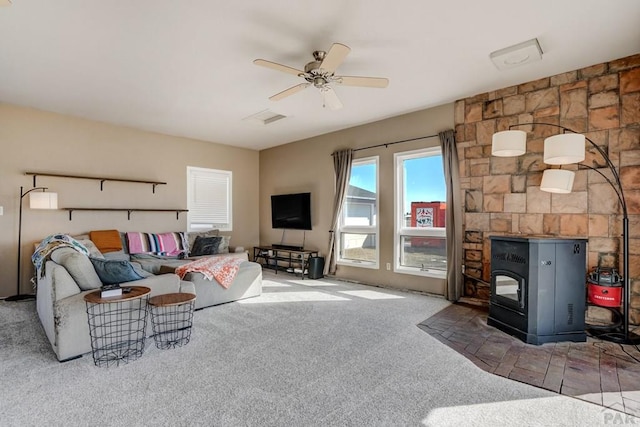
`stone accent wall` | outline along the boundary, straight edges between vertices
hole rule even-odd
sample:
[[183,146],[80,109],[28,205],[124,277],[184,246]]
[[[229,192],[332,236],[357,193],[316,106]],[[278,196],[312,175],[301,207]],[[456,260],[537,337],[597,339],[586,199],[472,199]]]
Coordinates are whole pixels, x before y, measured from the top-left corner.
[[[490,262],[490,235],[513,234],[527,236],[548,236],[588,238],[588,268],[600,265],[621,268],[622,218],[617,197],[610,185],[596,172],[571,165],[562,167],[577,171],[571,194],[554,194],[542,192],[539,188],[543,169],[549,167],[542,162],[543,142],[546,137],[562,132],[557,127],[536,125],[516,128],[528,132],[526,155],[510,158],[491,157],[492,133],[508,129],[510,125],[533,122],[558,124],[584,134],[607,152],[619,172],[627,201],[630,223],[630,272],[632,291],[630,321],[640,325],[640,54],[629,57],[458,100],[455,104],[455,123],[464,205],[464,236],[465,296],[489,300]],[[584,163],[610,176],[610,172],[595,149],[589,147]]]

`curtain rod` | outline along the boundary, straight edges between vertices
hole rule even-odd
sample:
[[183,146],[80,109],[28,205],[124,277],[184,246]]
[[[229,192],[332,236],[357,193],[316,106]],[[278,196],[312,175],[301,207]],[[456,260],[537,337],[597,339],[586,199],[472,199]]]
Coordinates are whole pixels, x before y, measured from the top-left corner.
[[402,143],[415,141],[417,140],[431,138],[440,136],[438,134],[434,134],[434,135],[423,136],[404,140],[386,143],[379,144],[371,146],[359,148],[353,150],[354,152],[357,151],[375,148],[382,147],[384,146],[386,148],[391,145],[399,144]]

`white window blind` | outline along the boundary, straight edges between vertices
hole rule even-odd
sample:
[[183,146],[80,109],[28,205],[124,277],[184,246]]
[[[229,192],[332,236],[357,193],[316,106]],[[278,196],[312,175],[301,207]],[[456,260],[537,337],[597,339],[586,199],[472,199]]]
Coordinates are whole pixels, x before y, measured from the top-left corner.
[[193,231],[216,228],[225,231],[232,231],[232,172],[220,170],[191,167],[187,167],[188,221],[188,230]]

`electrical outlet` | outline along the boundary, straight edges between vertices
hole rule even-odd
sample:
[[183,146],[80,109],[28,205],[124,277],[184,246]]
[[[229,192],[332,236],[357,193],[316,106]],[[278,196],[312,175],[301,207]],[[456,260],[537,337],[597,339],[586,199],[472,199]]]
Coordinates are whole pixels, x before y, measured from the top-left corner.
[[391,270],[391,263],[386,263],[386,270]]
[[4,215],[3,214],[3,206],[0,206],[0,216]]

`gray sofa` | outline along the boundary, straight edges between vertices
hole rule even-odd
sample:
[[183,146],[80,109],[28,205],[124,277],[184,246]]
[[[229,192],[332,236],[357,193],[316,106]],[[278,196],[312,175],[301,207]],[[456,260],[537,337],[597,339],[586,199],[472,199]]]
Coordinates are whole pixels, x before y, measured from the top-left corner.
[[[50,260],[45,263],[44,270],[44,275],[38,274],[37,297],[36,303],[38,315],[55,354],[59,361],[63,361],[74,358],[91,351],[90,337],[84,296],[94,290],[81,290],[66,268]],[[149,277],[129,283],[138,286],[148,286],[151,290],[151,296],[177,292],[195,293],[195,286],[192,282],[182,281],[176,274],[166,274]],[[149,327],[146,335],[152,334]]]
[[[218,257],[238,257],[245,260],[241,265],[237,275],[228,290],[221,286],[215,279],[209,281],[202,273],[193,272],[187,273],[182,280],[194,283],[195,287],[196,301],[195,306],[196,310],[207,307],[260,295],[262,288],[262,269],[260,264],[248,261],[248,252],[243,251],[224,254],[212,255]],[[153,256],[134,256],[130,259],[141,265],[144,270],[154,274],[163,274],[172,273],[179,266],[192,261],[197,258],[179,259],[165,259]]]
[[[37,274],[37,311],[46,334],[59,361],[68,360],[92,351],[84,295],[100,288],[101,282],[88,257],[68,248],[55,249]],[[172,272],[177,266],[192,261],[188,259],[180,260],[173,258],[151,257],[147,259],[131,257],[131,265],[136,267],[136,271],[145,278],[125,283],[129,285],[150,287],[151,292],[150,296],[179,292],[192,293],[196,294],[196,309],[202,308],[260,295],[262,288],[262,271],[259,264],[248,261],[247,252],[215,255],[216,256],[232,256],[247,259],[239,265],[239,272],[227,290],[214,280],[208,280],[200,273],[187,273],[183,280]],[[147,337],[152,334],[150,322],[148,322]]]

